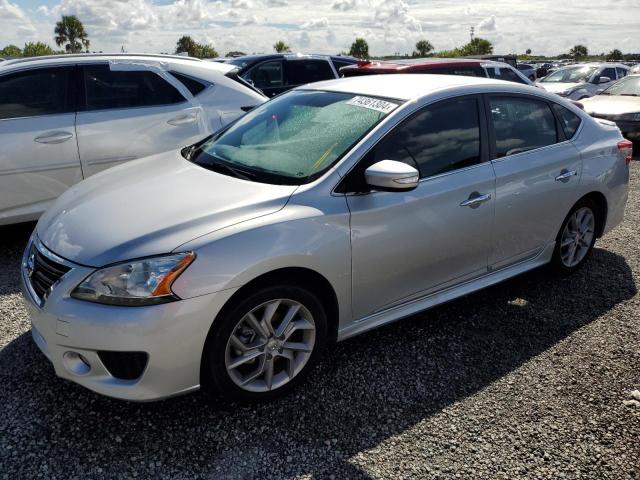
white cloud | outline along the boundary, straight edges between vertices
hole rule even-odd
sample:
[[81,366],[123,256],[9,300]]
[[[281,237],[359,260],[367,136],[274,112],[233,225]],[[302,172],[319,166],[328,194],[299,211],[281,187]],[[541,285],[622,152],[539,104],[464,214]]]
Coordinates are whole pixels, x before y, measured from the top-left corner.
[[[584,41],[590,51],[599,52],[620,48],[625,52],[639,50],[636,19],[640,17],[640,2],[636,0],[600,0],[597,7],[581,9],[579,19],[575,14],[578,0],[566,0],[563,4],[553,0],[489,0],[475,3],[444,0],[421,2],[414,0],[333,0],[326,2],[311,2],[307,0],[46,0],[46,6],[27,11],[20,0],[0,0],[0,48],[10,42],[21,46],[27,41],[40,40],[53,45],[53,27],[61,14],[76,14],[88,30],[92,51],[119,51],[122,44],[128,51],[165,52],[173,51],[177,38],[188,33],[200,42],[205,39],[221,51],[271,52],[273,43],[280,39],[290,42],[293,48],[307,52],[334,53],[347,50],[357,35],[366,38],[372,54],[410,53],[418,39],[427,38],[438,51],[459,46],[469,41],[469,27],[475,26],[477,33],[490,39],[499,53],[531,49],[537,54],[555,54],[563,52],[579,41]],[[615,10],[616,16],[604,14]]]
[[330,25],[326,17],[325,17],[317,19],[307,22],[303,23],[300,28],[305,30],[309,29],[313,29],[326,28]]
[[495,15],[493,15],[489,17],[482,20],[477,26],[477,30],[483,32],[492,32],[497,30],[496,22],[496,18]]

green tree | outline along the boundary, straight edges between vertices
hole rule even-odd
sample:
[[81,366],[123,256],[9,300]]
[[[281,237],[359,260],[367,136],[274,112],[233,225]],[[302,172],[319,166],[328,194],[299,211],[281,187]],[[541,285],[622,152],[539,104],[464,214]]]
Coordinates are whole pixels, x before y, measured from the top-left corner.
[[23,51],[23,57],[31,57],[48,55],[52,55],[56,53],[50,46],[42,42],[30,42],[25,44]]
[[218,53],[213,46],[199,43],[195,41],[192,37],[185,35],[177,40],[175,53],[185,53],[189,56],[199,58],[210,58],[219,57]]
[[607,55],[607,59],[612,60],[622,60],[624,57],[622,52],[618,49],[614,49]]
[[277,41],[273,46],[274,50],[278,53],[283,53],[288,52],[290,51],[290,47],[283,41]]
[[368,44],[365,39],[361,38],[356,38],[352,44],[349,51],[349,55],[358,58],[369,59],[369,48]]
[[241,51],[229,51],[231,52],[227,52],[226,57],[230,57],[231,58],[235,57],[244,56],[246,55],[246,53]]
[[65,16],[63,15],[61,20],[57,22],[54,31],[56,45],[61,46],[64,44],[66,53],[77,53],[82,52],[83,49],[88,52],[90,42],[88,39],[88,35],[81,21],[74,15]]
[[586,46],[579,44],[573,47],[569,52],[569,56],[575,59],[580,59],[584,58],[588,56],[588,50]]
[[21,57],[22,55],[22,50],[18,47],[15,45],[11,44],[6,46],[1,50],[0,51],[0,57],[5,58],[12,58]]
[[429,55],[434,49],[433,45],[426,39],[423,39],[418,41],[415,45],[416,51],[412,52],[414,57],[425,57]]
[[525,53],[527,54],[525,55],[531,55],[532,51],[531,49],[527,49]]
[[462,47],[462,56],[477,55],[485,55],[493,53],[493,47],[492,43],[488,40],[479,37],[475,37],[467,44]]

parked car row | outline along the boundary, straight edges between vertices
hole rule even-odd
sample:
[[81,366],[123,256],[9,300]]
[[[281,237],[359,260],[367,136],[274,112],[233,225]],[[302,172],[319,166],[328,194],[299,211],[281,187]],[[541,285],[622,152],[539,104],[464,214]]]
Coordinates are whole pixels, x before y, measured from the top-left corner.
[[598,91],[607,88],[618,80],[626,76],[630,70],[628,66],[621,64],[603,63],[605,64],[589,63],[584,64],[578,64],[560,68],[539,81],[539,85],[546,90],[567,98],[578,101],[595,95]]

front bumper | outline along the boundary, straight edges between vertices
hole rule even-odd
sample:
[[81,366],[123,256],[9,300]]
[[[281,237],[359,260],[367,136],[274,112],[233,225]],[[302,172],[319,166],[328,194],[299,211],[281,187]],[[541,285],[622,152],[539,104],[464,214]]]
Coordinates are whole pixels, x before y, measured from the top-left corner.
[[[213,320],[224,304],[236,290],[234,289],[159,305],[140,307],[124,307],[97,304],[71,298],[70,291],[95,269],[73,264],[71,269],[54,284],[44,302],[40,301],[30,287],[27,264],[31,241],[23,257],[22,284],[23,296],[32,322],[32,335],[36,344],[53,365],[58,376],[75,382],[98,393],[125,400],[140,401],[156,400],[199,389],[201,360],[205,341]],[[141,375],[134,379],[116,378],[104,365],[98,351],[121,352],[146,352],[148,360]]]

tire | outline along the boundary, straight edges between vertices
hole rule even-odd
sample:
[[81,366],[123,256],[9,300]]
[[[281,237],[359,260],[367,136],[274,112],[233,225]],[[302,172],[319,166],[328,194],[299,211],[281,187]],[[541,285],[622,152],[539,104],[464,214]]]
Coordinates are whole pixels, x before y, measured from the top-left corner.
[[[550,265],[555,272],[562,275],[568,275],[581,268],[591,255],[596,240],[597,230],[600,223],[600,210],[594,202],[588,199],[584,199],[577,203],[571,210],[563,222],[556,239],[556,243]],[[582,223],[586,228],[581,227],[577,224]],[[572,234],[574,242],[566,244],[572,240]],[[572,259],[571,251],[575,252]]]
[[325,309],[316,295],[306,288],[291,284],[261,288],[249,294],[215,320],[206,342],[201,374],[203,387],[227,400],[245,402],[268,401],[286,394],[304,381],[322,355],[327,344],[327,319]]

